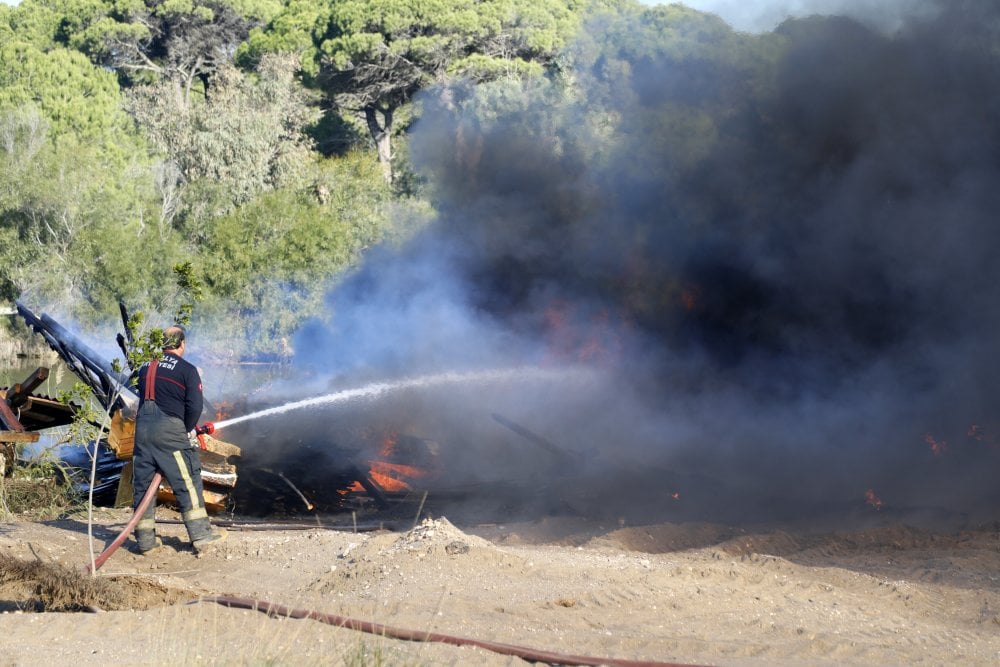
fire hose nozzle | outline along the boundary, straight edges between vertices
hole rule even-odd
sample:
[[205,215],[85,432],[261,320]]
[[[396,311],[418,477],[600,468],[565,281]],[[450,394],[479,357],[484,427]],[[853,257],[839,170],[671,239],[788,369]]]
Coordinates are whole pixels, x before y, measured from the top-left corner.
[[210,435],[214,433],[215,429],[215,424],[211,422],[207,422],[197,427],[196,426],[195,431],[196,435]]

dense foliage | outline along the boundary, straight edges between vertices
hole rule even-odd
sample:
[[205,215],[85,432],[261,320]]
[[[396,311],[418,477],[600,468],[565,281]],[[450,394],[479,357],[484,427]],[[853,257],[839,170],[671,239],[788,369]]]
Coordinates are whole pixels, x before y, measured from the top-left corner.
[[125,2],[97,0],[28,0],[16,7],[0,6],[0,294],[5,299],[22,298],[39,307],[67,312],[84,326],[111,320],[121,300],[131,308],[169,317],[173,265],[189,261],[209,287],[204,308],[221,331],[241,318],[254,321],[252,330],[234,345],[238,354],[270,351],[305,317],[317,314],[323,291],[339,273],[356,261],[362,249],[380,240],[392,227],[387,205],[394,193],[353,138],[342,144],[339,155],[324,155],[317,150],[312,131],[337,124],[321,118],[328,104],[303,84],[295,54],[263,54],[250,67],[238,68],[233,57],[250,30],[282,11],[281,4],[262,2]]

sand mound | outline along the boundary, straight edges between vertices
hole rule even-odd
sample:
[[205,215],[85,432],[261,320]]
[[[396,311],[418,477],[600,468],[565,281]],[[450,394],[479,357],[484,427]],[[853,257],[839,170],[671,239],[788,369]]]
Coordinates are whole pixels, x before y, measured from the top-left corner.
[[438,519],[425,519],[420,525],[397,537],[384,554],[391,556],[402,553],[415,553],[433,556],[445,554],[450,555],[466,553],[472,548],[487,549],[493,549],[492,545],[484,539],[466,534],[457,528],[445,518]]
[[465,567],[470,567],[473,562],[479,565],[518,562],[520,558],[506,554],[485,539],[467,534],[457,528],[445,518],[423,520],[421,524],[402,534],[359,535],[360,542],[351,542],[338,556],[330,572],[313,582],[307,589],[321,593],[350,589],[360,594],[402,584],[417,577],[427,579],[443,575],[457,575]]

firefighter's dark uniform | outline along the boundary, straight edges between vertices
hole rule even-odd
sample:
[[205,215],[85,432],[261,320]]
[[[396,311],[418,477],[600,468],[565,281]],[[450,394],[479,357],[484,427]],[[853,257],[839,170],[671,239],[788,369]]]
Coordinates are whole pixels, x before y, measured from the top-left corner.
[[[187,434],[195,428],[203,408],[202,383],[197,369],[185,359],[165,351],[161,359],[143,364],[138,373],[139,404],[136,422],[133,463],[134,509],[137,509],[158,470],[170,485],[178,502],[189,537],[195,548],[214,534],[205,508],[198,450]],[[158,545],[155,533],[155,499],[149,506],[136,526],[135,535],[140,551],[149,551]]]

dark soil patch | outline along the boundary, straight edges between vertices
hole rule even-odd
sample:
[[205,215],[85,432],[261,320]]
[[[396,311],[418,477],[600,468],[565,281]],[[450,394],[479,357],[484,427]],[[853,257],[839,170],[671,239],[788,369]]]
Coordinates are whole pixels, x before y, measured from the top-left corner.
[[49,612],[106,611],[149,608],[173,604],[191,598],[190,592],[167,588],[154,582],[132,577],[101,578],[58,564],[32,560],[22,560],[0,553],[0,612],[9,611]]

